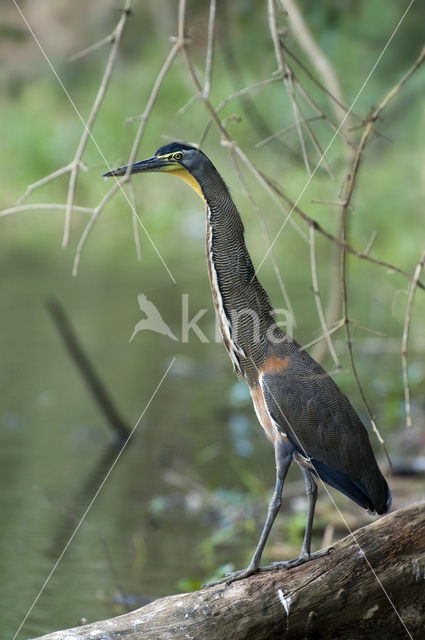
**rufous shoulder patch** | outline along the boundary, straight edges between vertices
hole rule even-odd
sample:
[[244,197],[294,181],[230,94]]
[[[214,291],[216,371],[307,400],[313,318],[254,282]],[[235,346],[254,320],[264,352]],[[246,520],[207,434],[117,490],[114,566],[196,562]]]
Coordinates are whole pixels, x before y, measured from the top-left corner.
[[260,369],[260,373],[267,374],[279,373],[288,368],[290,363],[290,359],[287,355],[283,358],[276,356],[272,356],[267,358],[263,365]]

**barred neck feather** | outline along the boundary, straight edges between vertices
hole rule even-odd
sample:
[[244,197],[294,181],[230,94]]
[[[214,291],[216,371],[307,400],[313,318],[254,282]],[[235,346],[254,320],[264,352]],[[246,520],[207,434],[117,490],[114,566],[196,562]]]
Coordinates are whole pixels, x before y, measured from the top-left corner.
[[207,206],[207,242],[206,249],[209,277],[218,320],[225,345],[232,360],[235,370],[248,381],[258,378],[257,368],[263,363],[267,349],[266,331],[274,322],[273,310],[267,294],[257,279],[253,265],[244,241],[244,227],[238,211],[225,184],[215,169],[209,168],[207,180],[202,174],[195,176],[201,187]]

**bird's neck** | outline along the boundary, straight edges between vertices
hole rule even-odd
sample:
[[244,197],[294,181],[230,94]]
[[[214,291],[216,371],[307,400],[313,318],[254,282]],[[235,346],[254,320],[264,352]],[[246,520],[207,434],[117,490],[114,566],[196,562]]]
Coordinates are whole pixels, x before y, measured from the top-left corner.
[[206,251],[209,276],[217,317],[225,345],[236,369],[248,382],[253,382],[258,378],[257,370],[263,363],[267,350],[267,331],[275,322],[271,304],[265,291],[257,279],[251,259],[245,244],[243,224],[238,211],[225,184],[216,170],[208,172],[208,180],[200,183],[206,204],[207,223],[206,238]]

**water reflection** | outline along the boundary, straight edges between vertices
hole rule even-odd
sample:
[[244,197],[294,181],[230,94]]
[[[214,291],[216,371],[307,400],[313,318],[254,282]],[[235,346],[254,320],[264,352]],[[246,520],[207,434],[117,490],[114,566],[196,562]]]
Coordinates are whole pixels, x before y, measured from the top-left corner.
[[[170,320],[181,292],[170,294],[168,283],[158,280],[156,267],[137,270],[131,258],[123,255],[112,268],[88,251],[84,269],[77,282],[71,278],[67,265],[40,251],[23,262],[21,256],[8,255],[10,277],[3,283],[1,349],[2,356],[0,481],[3,489],[0,495],[1,531],[0,636],[12,637],[116,457],[117,449],[110,445],[110,432],[53,328],[43,304],[47,293],[61,296],[85,345],[131,426],[135,424],[174,355],[177,360],[134,435],[134,440],[113,470],[23,628],[18,640],[78,624],[82,617],[90,621],[109,617],[153,598],[197,586],[211,578],[219,567],[228,563],[228,569],[245,566],[256,543],[274,481],[274,455],[257,422],[246,385],[235,380],[222,344],[176,343],[165,336],[139,332],[129,345],[129,337],[139,317],[135,301],[140,290],[160,304],[165,317]],[[211,308],[210,293],[204,280],[197,289],[186,273],[193,265],[189,260],[178,280],[192,283],[201,308]],[[265,555],[281,556],[272,545],[285,539],[282,523],[288,523],[288,511],[284,510]],[[377,371],[388,370],[388,380],[393,380],[393,368],[374,356],[368,363],[371,383],[378,379]],[[304,491],[302,482],[299,489],[286,487],[287,502]],[[391,394],[385,393],[386,407]],[[179,326],[180,316],[171,326]]]

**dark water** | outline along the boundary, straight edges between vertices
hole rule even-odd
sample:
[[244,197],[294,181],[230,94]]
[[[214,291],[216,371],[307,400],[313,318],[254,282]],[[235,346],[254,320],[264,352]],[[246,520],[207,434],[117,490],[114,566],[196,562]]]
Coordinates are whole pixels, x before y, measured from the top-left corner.
[[[130,250],[127,255],[106,253],[101,242],[85,254],[79,278],[71,278],[72,253],[32,243],[11,251],[5,241],[0,258],[2,276],[0,350],[1,355],[0,454],[0,567],[0,637],[13,638],[26,617],[17,638],[22,639],[77,625],[82,618],[92,621],[116,615],[163,595],[195,588],[216,574],[217,568],[231,562],[236,568],[245,566],[254,548],[274,479],[274,456],[256,421],[245,385],[236,381],[223,346],[214,340],[214,319],[202,249],[170,259],[178,285],[173,285],[154,255],[138,264]],[[114,434],[100,412],[69,355],[46,309],[46,299],[53,295],[63,304],[77,335],[130,429],[137,426],[125,450],[114,445]],[[394,406],[392,419],[403,411],[393,372],[398,364],[398,353],[380,354],[379,360],[369,346],[370,355],[361,361],[370,378],[367,392],[375,398],[375,410]],[[145,330],[128,342],[137,322],[144,317],[136,297],[142,292],[154,303],[178,340]],[[191,332],[188,342],[181,342],[183,293],[188,294],[189,318],[208,308],[198,323],[209,342]],[[275,528],[266,554],[283,539],[283,516]],[[302,328],[309,337],[318,325],[311,308]],[[351,375],[346,373],[337,380],[344,384]],[[303,483],[294,495],[303,494]]]
[[[115,615],[162,595],[194,587],[215,574],[216,567],[230,560],[242,566],[253,547],[256,531],[246,531],[241,539],[231,539],[234,514],[245,512],[246,492],[257,495],[273,484],[273,454],[256,423],[245,388],[236,381],[222,345],[214,343],[214,324],[206,276],[196,293],[199,308],[209,307],[200,325],[212,341],[206,345],[193,335],[186,345],[149,331],[140,332],[128,343],[136,322],[143,317],[137,302],[137,293],[144,292],[179,336],[181,290],[170,287],[167,275],[141,268],[132,257],[119,268],[88,259],[78,279],[70,277],[70,256],[49,251],[2,253],[1,353],[0,462],[1,495],[0,500],[1,526],[0,637],[12,638],[36,599],[33,607],[17,638],[25,638],[76,625],[83,617],[90,621]],[[121,448],[113,446],[114,435],[80,377],[45,307],[46,298],[52,295],[60,299],[79,338],[129,427],[137,426],[129,443],[117,460]],[[230,532],[228,541],[220,532]],[[157,388],[173,360],[165,379]]]

